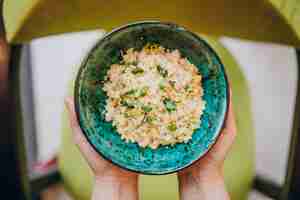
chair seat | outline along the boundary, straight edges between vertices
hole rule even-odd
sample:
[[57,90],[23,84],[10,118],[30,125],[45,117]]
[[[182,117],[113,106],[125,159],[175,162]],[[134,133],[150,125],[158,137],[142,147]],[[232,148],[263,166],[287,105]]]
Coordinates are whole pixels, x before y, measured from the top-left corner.
[[[205,37],[218,53],[225,67],[233,93],[232,99],[236,118],[238,134],[236,140],[230,153],[225,162],[224,172],[226,185],[230,193],[232,200],[240,200],[247,199],[248,193],[251,188],[251,184],[254,176],[254,132],[251,109],[251,105],[248,86],[240,68],[228,51],[214,38]],[[72,142],[71,133],[67,120],[66,112],[63,113],[62,139],[59,157],[59,170],[62,175],[64,184],[69,193],[77,200],[89,200],[91,195],[93,181],[92,174],[85,161],[76,147]],[[174,200],[179,199],[176,173],[164,176],[141,176],[140,181],[140,191],[141,199],[146,200]],[[72,88],[72,83],[69,88]]]
[[[154,0],[150,1],[144,0],[121,1],[115,0],[110,0],[108,4],[104,1],[94,0],[85,1],[81,0],[62,0],[58,1],[48,0],[6,0],[3,9],[7,37],[10,42],[26,42],[38,37],[61,33],[102,28],[109,30],[114,27],[130,22],[139,20],[158,19],[165,21],[171,21],[188,27],[195,32],[199,32],[216,35],[226,35],[254,40],[278,42],[300,46],[300,10],[298,1],[294,0],[229,0],[221,0],[217,1],[205,0],[180,0],[166,1]],[[159,5],[157,8],[153,9],[153,5]]]

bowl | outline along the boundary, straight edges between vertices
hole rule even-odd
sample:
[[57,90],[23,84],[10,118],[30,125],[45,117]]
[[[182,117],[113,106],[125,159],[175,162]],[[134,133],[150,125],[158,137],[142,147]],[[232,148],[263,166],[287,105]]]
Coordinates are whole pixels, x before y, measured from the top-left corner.
[[[74,96],[75,94],[75,108],[80,127],[91,146],[104,158],[125,169],[140,173],[156,175],[172,173],[180,170],[189,166],[205,155],[215,142],[224,124],[227,114],[229,98],[229,92],[227,79],[223,64],[217,54],[207,42],[195,34],[180,26],[170,23],[166,23],[155,21],[147,21],[134,23],[120,27],[107,34],[95,44],[82,63],[76,78]],[[194,131],[192,139],[187,142],[174,145],[161,146],[156,149],[147,148],[143,148],[134,143],[126,143],[120,136],[110,122],[105,122],[105,108],[107,96],[103,89],[103,82],[108,70],[112,64],[120,62],[121,58],[121,51],[125,51],[131,47],[138,50],[150,43],[158,44],[168,49],[178,49],[183,57],[185,57],[198,68],[199,72],[202,76],[202,86],[204,90],[203,100],[207,103],[201,117],[202,122],[200,127]]]

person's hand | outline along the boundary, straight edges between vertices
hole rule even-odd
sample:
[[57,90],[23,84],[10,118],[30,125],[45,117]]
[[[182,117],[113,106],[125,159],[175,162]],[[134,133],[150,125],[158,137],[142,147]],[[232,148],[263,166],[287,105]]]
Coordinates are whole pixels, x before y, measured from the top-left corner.
[[235,139],[236,135],[236,128],[235,119],[231,102],[230,101],[227,119],[225,125],[218,138],[216,142],[206,155],[197,162],[191,166],[178,173],[180,191],[182,200],[189,199],[187,200],[199,199],[220,200],[229,199],[229,196],[225,188],[223,174],[223,167],[225,159]]
[[[181,199],[184,200],[202,199],[217,200],[224,200],[229,198],[225,188],[222,170],[225,158],[229,150],[233,143],[236,133],[236,127],[231,102],[230,102],[228,114],[224,129],[222,131],[217,141],[207,154],[196,163],[190,167],[178,173]],[[74,140],[93,171],[95,175],[95,189],[92,197],[96,200],[102,199],[137,199],[137,179],[138,175],[119,168],[100,157],[89,144],[83,135],[77,121],[75,113],[73,100],[69,98],[66,102],[69,113],[71,128],[72,126]]]
[[69,116],[70,125],[72,129],[74,142],[77,145],[83,156],[86,160],[93,172],[95,177],[95,183],[93,195],[93,199],[95,200],[106,199],[104,200],[116,199],[118,200],[123,199],[130,200],[137,199],[138,193],[138,174],[122,169],[105,160],[92,148],[83,134],[79,126],[75,112],[74,103],[73,98],[66,98],[65,101]]

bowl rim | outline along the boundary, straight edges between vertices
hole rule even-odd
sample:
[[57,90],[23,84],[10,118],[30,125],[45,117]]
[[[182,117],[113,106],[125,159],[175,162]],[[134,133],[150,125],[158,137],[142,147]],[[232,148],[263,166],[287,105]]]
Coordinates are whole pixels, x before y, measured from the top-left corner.
[[[90,146],[103,158],[113,164],[125,170],[140,174],[149,175],[165,175],[175,173],[187,168],[188,168],[197,162],[207,154],[213,147],[216,143],[221,134],[221,133],[225,126],[226,120],[227,122],[229,108],[229,104],[231,100],[230,91],[230,87],[226,71],[224,65],[221,61],[219,55],[207,41],[196,34],[190,31],[184,27],[176,24],[172,22],[166,22],[154,20],[146,20],[144,21],[138,21],[126,24],[118,27],[108,32],[100,39],[98,39],[94,45],[89,50],[87,54],[81,62],[80,66],[75,79],[74,90],[73,95],[74,93],[74,104],[76,116],[79,126],[83,134],[87,140]],[[198,40],[207,48],[213,53],[217,60],[220,64],[220,68],[224,75],[225,82],[226,88],[226,108],[222,124],[217,132],[216,136],[213,140],[201,155],[187,164],[173,170],[164,171],[155,173],[151,172],[147,172],[139,170],[131,169],[121,165],[106,156],[99,150],[96,147],[91,141],[84,129],[80,119],[79,92],[79,85],[80,79],[82,72],[86,65],[89,59],[92,52],[97,49],[98,45],[108,37],[113,34],[129,27],[140,25],[144,24],[159,24],[167,26],[181,30],[186,32],[191,35]]]

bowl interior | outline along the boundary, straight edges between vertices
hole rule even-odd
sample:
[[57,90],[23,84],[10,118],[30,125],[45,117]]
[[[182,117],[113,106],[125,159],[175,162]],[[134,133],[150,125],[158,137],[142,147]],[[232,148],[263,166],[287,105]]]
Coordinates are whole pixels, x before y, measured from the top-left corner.
[[[124,168],[146,174],[164,174],[173,172],[183,168],[189,165],[201,157],[210,147],[215,141],[223,125],[228,105],[228,86],[223,66],[215,52],[210,48],[208,44],[197,36],[182,28],[172,24],[156,22],[143,22],[125,26],[108,34],[96,44],[82,64],[75,85],[75,103],[77,115],[81,128],[91,144],[103,157]],[[104,77],[112,64],[120,62],[121,56],[121,52],[130,48],[139,49],[143,48],[148,43],[161,45],[168,49],[178,49],[182,55],[197,67],[203,78],[202,83],[204,90],[203,100],[207,103],[202,118],[202,123],[200,128],[196,129],[191,140],[187,143],[177,144],[173,146],[161,146],[155,150],[148,148],[141,148],[135,143],[125,143],[110,122],[105,122],[105,117],[106,93],[102,90]]]

